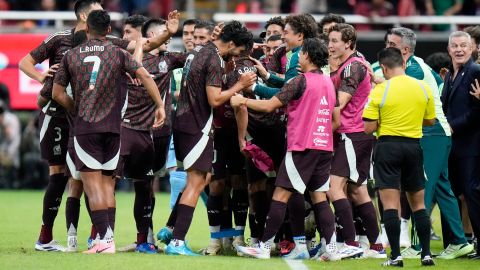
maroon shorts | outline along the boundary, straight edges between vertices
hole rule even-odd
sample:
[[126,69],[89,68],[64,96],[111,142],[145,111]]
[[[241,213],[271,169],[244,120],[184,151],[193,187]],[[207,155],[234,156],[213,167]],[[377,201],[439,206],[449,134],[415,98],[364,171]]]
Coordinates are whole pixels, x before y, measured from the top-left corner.
[[225,179],[228,171],[229,175],[245,175],[244,165],[245,167],[245,158],[239,149],[238,136],[237,130],[232,128],[219,128],[215,129],[214,142],[214,155],[212,175],[212,181],[220,179]]
[[169,148],[170,144],[171,136],[155,136],[155,132],[154,134],[153,139],[155,154],[153,165],[153,172],[156,173],[162,169],[165,165],[168,155]]
[[75,165],[75,161],[74,163],[76,157],[73,140],[73,136],[69,138],[68,146],[68,150],[66,156],[66,164],[67,166],[65,174],[67,177],[71,177],[75,180],[81,180],[80,176],[80,172],[76,169]]
[[58,117],[47,115],[41,112],[39,116],[40,138],[41,157],[48,162],[50,166],[59,165],[65,165],[68,141],[69,137],[69,126],[68,122],[66,118]]
[[303,194],[305,190],[314,191],[325,192],[329,190],[329,180],[330,168],[332,157],[332,153],[323,151],[308,149],[304,151],[299,151],[287,152],[278,172],[275,185],[289,190],[296,191]]
[[118,163],[117,172],[118,175],[134,179],[145,179],[148,173],[153,174],[152,169],[154,157],[154,147],[151,135],[149,131],[141,131],[123,127],[122,126],[120,136],[120,159]]
[[211,172],[213,159],[213,139],[201,132],[193,135],[178,131],[174,130],[173,136],[175,148],[175,152],[177,160],[183,163],[184,170],[195,169],[204,172]]
[[76,154],[74,162],[78,171],[83,172],[101,171],[105,175],[112,175],[117,168],[120,154],[120,135],[116,133],[94,133],[90,134],[78,135],[74,137],[74,149]]
[[372,135],[366,134],[362,132],[357,133],[341,134],[335,134],[335,148],[331,168],[331,175],[337,175],[335,176],[346,177],[350,181],[357,184],[357,185],[366,184],[366,180],[370,179],[371,155],[372,157],[373,143],[375,139]]

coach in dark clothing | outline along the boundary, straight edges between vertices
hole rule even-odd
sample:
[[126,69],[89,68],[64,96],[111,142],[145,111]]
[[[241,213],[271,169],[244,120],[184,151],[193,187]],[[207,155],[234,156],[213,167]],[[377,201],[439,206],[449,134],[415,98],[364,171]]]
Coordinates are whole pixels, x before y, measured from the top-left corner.
[[[480,79],[480,66],[474,63],[471,58],[472,48],[470,36],[464,32],[458,31],[452,33],[449,38],[448,51],[452,59],[453,67],[446,77],[442,95],[443,110],[451,127],[452,133],[452,149],[449,160],[449,172],[453,190],[456,196],[463,194],[467,203],[469,215],[475,235],[480,237],[480,214],[477,209],[480,209],[480,102],[473,96],[469,93],[471,89],[471,84],[475,82],[475,79]],[[475,258],[480,259],[480,249],[477,245],[477,253]]]

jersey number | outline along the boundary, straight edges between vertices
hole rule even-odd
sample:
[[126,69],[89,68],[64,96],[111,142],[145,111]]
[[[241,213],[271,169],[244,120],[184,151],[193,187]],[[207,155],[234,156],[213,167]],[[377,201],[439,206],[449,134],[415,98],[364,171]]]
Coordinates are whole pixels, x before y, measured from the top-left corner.
[[96,82],[99,69],[100,68],[101,60],[98,56],[89,56],[85,58],[84,58],[83,62],[86,63],[92,62],[94,63],[90,78],[89,83],[89,90],[93,90],[95,87]]
[[54,141],[57,142],[61,140],[62,139],[61,128],[57,127],[55,127],[54,130],[56,131],[57,137],[54,138]]

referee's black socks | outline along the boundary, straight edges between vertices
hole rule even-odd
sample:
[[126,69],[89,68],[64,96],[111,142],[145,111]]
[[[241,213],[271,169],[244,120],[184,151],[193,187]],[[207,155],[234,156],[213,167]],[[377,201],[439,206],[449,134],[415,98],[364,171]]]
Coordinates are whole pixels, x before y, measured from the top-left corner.
[[384,221],[385,229],[387,234],[391,249],[391,258],[394,259],[401,255],[400,252],[400,220],[398,214],[398,210],[394,209],[388,209],[384,211],[383,219]]
[[430,218],[425,208],[417,211],[413,212],[413,217],[415,220],[415,227],[417,231],[418,238],[419,238],[422,249],[421,257],[423,258],[428,255],[430,255],[430,237],[431,223]]

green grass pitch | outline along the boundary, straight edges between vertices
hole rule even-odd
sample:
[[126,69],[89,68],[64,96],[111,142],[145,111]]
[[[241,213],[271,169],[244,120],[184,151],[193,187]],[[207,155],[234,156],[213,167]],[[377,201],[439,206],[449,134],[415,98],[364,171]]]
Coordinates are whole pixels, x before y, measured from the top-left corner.
[[[56,253],[38,252],[34,250],[34,244],[37,239],[41,223],[41,216],[43,192],[39,191],[0,191],[0,269],[84,269],[161,269],[172,270],[181,269],[222,270],[253,269],[287,270],[296,267],[290,266],[282,259],[260,260],[233,256],[199,257],[184,257],[130,253],[119,253],[112,255],[87,255],[79,253]],[[117,210],[115,236],[117,248],[134,242],[136,238],[136,230],[133,215],[133,209],[134,193],[117,192]],[[203,203],[199,203],[187,239],[191,248],[195,251],[206,246],[209,238],[207,215]],[[347,269],[351,270],[362,269],[381,269],[380,263],[384,260],[356,260],[329,262],[304,261],[299,269],[325,269]],[[155,232],[164,225],[170,211],[169,206],[169,194],[157,193],[156,206],[154,216]],[[458,259],[449,261],[436,260],[437,265],[434,269],[462,269],[469,270],[480,269],[480,263],[463,259]],[[90,221],[82,200],[82,204],[78,236],[80,250],[85,250],[90,228]],[[62,245],[66,245],[65,207],[63,202],[55,223],[54,236]],[[419,260],[405,260],[405,269],[417,269],[421,268]],[[437,233],[440,233],[440,226],[438,209],[434,213],[434,223]],[[439,252],[442,248],[442,241],[431,241],[433,252]]]

